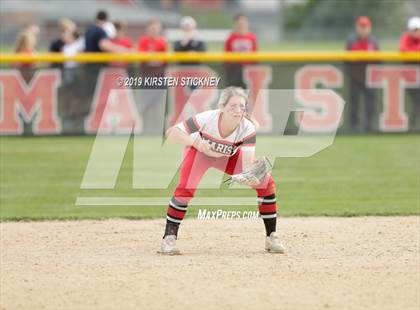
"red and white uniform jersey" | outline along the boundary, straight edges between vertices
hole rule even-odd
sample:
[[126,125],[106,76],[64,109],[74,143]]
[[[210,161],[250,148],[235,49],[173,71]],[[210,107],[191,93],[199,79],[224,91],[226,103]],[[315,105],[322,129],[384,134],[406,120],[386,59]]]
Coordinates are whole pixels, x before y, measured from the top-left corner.
[[231,156],[235,154],[240,147],[242,151],[255,151],[256,135],[256,130],[254,125],[251,121],[244,117],[242,119],[238,127],[228,136],[222,136],[220,128],[221,122],[221,116],[222,112],[218,109],[216,110],[211,110],[200,113],[184,121],[177,124],[176,127],[189,134],[195,139],[200,136],[211,144],[212,150],[223,154],[227,156]]

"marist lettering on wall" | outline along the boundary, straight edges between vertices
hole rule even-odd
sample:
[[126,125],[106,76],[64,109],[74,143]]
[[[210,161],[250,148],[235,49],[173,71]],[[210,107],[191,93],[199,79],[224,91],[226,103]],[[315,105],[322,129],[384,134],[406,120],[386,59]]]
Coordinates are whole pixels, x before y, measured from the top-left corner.
[[32,121],[33,126],[32,130],[34,134],[59,134],[61,131],[61,123],[57,113],[57,89],[61,82],[61,75],[59,70],[44,70],[36,72],[28,86],[18,70],[2,70],[0,73],[0,134],[13,134],[17,135],[23,133],[23,123]]
[[[65,123],[77,113],[77,106],[71,107],[71,114],[65,119],[59,114],[62,103],[59,95],[62,85],[62,73],[55,69],[38,69],[28,83],[23,79],[19,70],[0,70],[0,135],[17,135],[24,134],[24,127],[30,124],[32,133],[37,135],[71,133]],[[301,130],[309,132],[326,132],[337,125],[342,126],[345,121],[338,118],[343,108],[344,101],[335,91],[343,90],[345,76],[341,70],[334,66],[327,65],[306,65],[297,69],[294,75],[294,100],[304,108],[305,112],[295,112],[295,125]],[[142,133],[144,120],[141,109],[142,100],[133,94],[143,90],[125,88],[114,83],[118,77],[127,77],[126,69],[116,68],[105,68],[99,73],[93,98],[88,102],[79,101],[88,112],[83,116],[81,133],[94,134],[98,132],[111,133],[131,132]],[[420,70],[418,65],[372,65],[366,68],[366,87],[382,92],[382,103],[378,105],[379,113],[377,117],[380,132],[406,132],[410,127],[406,104],[406,91],[420,88]],[[156,122],[162,122],[160,128],[173,124],[192,115],[216,107],[219,89],[225,86],[219,85],[218,89],[214,87],[197,88],[178,86],[158,90],[164,94],[160,99],[164,107],[165,115],[156,115]],[[243,71],[243,79],[248,87],[252,114],[259,124],[259,131],[270,133],[276,120],[270,112],[275,109],[274,105],[283,104],[269,96],[269,90],[277,87],[273,83],[273,68],[268,65],[248,65]],[[172,66],[167,69],[166,76],[178,78],[184,77],[191,78],[199,77],[218,78],[217,72],[207,66]],[[77,99],[82,92],[74,91],[70,95]]]

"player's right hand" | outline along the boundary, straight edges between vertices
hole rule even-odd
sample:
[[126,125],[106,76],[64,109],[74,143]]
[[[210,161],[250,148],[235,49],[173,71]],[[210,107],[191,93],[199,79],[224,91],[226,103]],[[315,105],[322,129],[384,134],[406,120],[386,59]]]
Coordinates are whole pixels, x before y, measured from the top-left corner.
[[217,152],[216,152],[211,149],[209,151],[208,149],[205,153],[206,155],[210,157],[214,157],[217,158],[227,156],[221,153]]
[[219,153],[212,150],[211,145],[209,142],[204,140],[200,138],[199,138],[194,142],[193,146],[200,152],[201,152],[210,157],[216,157],[216,158],[224,156],[224,154]]
[[204,140],[200,138],[198,138],[194,141],[193,145],[198,151],[206,154],[207,153],[210,151],[211,151],[211,146],[209,142]]

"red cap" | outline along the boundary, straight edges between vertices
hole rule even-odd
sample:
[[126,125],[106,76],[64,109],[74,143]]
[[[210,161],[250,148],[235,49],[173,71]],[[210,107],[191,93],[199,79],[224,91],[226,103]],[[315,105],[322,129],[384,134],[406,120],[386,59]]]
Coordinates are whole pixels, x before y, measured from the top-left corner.
[[371,22],[369,18],[366,16],[362,16],[358,17],[356,21],[356,25],[364,27],[369,27],[371,26]]

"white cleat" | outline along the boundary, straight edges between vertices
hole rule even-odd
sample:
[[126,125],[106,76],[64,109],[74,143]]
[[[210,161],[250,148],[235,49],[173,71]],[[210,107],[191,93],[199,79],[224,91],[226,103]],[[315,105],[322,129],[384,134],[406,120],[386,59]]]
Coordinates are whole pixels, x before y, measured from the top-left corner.
[[273,232],[269,235],[271,236],[266,237],[265,246],[265,250],[271,253],[278,253],[282,254],[285,252],[285,248],[281,242],[276,232]]
[[161,248],[160,254],[171,255],[179,255],[180,253],[179,249],[176,246],[176,236],[174,235],[167,235],[162,239]]

